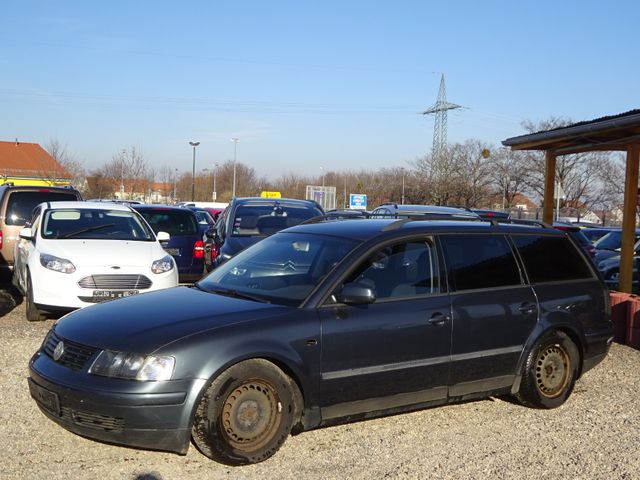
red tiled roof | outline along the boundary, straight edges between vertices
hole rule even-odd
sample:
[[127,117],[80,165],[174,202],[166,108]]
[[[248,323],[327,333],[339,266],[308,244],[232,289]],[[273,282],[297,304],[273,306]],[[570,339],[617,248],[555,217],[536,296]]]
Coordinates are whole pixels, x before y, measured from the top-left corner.
[[12,142],[0,141],[0,175],[15,176],[21,176],[41,178],[55,177],[60,178],[70,178],[70,174],[48,153],[38,144],[34,143]]

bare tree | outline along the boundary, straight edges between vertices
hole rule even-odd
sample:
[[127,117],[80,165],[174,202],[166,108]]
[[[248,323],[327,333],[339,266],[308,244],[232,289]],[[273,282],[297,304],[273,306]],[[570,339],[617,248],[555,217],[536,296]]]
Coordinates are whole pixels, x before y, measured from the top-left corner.
[[[85,185],[86,173],[81,163],[74,158],[68,151],[66,144],[62,145],[57,139],[50,139],[48,143],[45,145],[45,149],[51,156],[70,176],[71,183],[77,188],[84,191]],[[53,172],[48,172],[47,177],[59,178],[63,172],[57,171]]]

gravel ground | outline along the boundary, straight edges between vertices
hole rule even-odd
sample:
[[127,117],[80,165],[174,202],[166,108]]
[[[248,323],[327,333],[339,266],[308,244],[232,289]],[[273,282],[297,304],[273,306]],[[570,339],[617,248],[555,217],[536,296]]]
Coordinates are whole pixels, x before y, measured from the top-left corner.
[[28,359],[38,347],[53,320],[31,324],[25,320],[23,304],[15,305],[21,300],[0,289],[0,322],[3,334],[3,347],[0,351],[0,434],[3,457],[0,466],[0,479],[134,479],[155,480],[217,478],[304,479],[357,478],[447,478],[464,479],[499,478],[538,479],[640,479],[640,352],[615,344],[606,360],[579,381],[572,396],[564,406],[550,411],[528,409],[506,400],[492,399],[430,409],[418,412],[317,430],[291,437],[274,457],[258,465],[234,468],[221,465],[206,459],[193,445],[186,456],[105,445],[70,433],[46,418],[30,398],[26,381]]

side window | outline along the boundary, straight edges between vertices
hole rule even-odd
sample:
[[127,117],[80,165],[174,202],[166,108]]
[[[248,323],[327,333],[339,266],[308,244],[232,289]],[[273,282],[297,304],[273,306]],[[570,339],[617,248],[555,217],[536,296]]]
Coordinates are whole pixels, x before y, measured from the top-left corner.
[[580,253],[567,237],[558,236],[524,235],[513,235],[513,240],[517,247],[531,283],[592,278],[593,274]]
[[436,293],[440,292],[439,283],[436,250],[431,239],[423,241],[416,241],[399,243],[382,248],[367,257],[356,271],[348,277],[345,283],[357,282],[372,287],[377,299],[403,298]]
[[465,290],[518,285],[522,283],[518,266],[509,243],[504,235],[499,235],[455,234],[457,235],[442,235],[441,239],[455,288],[457,291]]

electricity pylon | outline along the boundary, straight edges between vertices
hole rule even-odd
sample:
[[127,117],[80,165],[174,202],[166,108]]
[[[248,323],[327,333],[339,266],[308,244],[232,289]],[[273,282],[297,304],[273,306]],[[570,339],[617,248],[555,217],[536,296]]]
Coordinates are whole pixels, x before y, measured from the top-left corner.
[[436,103],[423,112],[423,115],[434,114],[435,118],[432,152],[433,158],[442,158],[446,150],[447,138],[447,110],[463,108],[459,105],[447,102],[444,75],[442,73],[438,96]]
[[460,105],[454,104],[447,102],[444,75],[442,74],[437,100],[435,104],[422,113],[423,115],[434,114],[435,118],[432,153],[429,163],[430,164],[431,198],[436,205],[446,205],[450,194],[449,181],[451,163],[447,161],[446,155],[447,145],[447,111],[462,108]]

